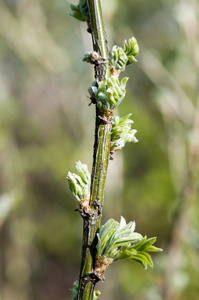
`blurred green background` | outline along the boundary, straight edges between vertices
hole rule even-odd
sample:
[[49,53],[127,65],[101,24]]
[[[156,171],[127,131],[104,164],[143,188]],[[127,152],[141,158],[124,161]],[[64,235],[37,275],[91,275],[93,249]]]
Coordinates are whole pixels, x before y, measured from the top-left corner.
[[[81,251],[82,221],[76,211],[77,202],[70,192],[66,180],[67,171],[74,171],[75,162],[79,159],[91,168],[94,136],[94,106],[88,106],[89,102],[87,90],[93,79],[93,67],[82,62],[83,53],[92,49],[91,38],[86,31],[86,24],[77,21],[68,15],[70,8],[69,1],[61,0],[0,0],[0,300],[71,300],[68,289],[72,287],[73,281],[78,279]],[[198,0],[154,0],[146,1],[121,0],[102,0],[110,47],[116,44],[122,46],[123,40],[135,36],[140,46],[138,62],[127,69],[125,75],[130,77],[126,96],[117,113],[122,116],[132,112],[139,143],[127,145],[123,151],[117,152],[109,165],[103,223],[110,217],[119,220],[121,214],[127,221],[136,220],[137,231],[149,237],[158,236],[156,246],[164,248],[164,252],[153,256],[155,268],[145,271],[139,264],[126,261],[117,262],[108,269],[105,282],[97,285],[103,295],[98,299],[121,300],[176,300],[199,299],[199,174],[198,170],[199,152],[199,6]]]

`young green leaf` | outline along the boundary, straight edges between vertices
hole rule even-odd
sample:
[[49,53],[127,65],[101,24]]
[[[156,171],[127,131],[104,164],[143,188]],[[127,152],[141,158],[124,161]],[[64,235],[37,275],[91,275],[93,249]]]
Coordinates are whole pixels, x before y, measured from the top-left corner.
[[126,84],[128,80],[126,77],[121,80],[121,83],[116,77],[112,76],[106,80],[104,79],[100,82],[98,87],[96,91],[96,85],[92,84],[93,85],[89,88],[89,92],[92,98],[93,94],[95,94],[95,98],[97,103],[97,105],[103,114],[107,114],[107,112],[110,112],[118,106],[124,98],[126,93]]
[[85,18],[82,13],[80,9],[79,3],[78,5],[76,5],[73,3],[70,4],[71,11],[69,12],[69,16],[70,15],[80,21],[85,21]]
[[68,290],[70,291],[70,292],[73,300],[77,300],[78,293],[78,289],[79,285],[78,281],[75,281],[73,284],[73,288]]
[[67,178],[69,185],[69,187],[72,192],[77,199],[79,201],[83,199],[87,198],[90,190],[90,183],[91,179],[90,178],[90,174],[88,170],[88,168],[86,164],[82,164],[79,160],[76,164],[75,169],[76,167],[77,174],[69,172],[68,173],[66,178]]
[[114,151],[119,150],[125,146],[126,142],[134,142],[134,143],[138,142],[137,138],[135,137],[135,133],[138,131],[134,129],[131,129],[131,124],[134,122],[128,118],[132,115],[130,114],[126,116],[121,118],[118,116],[114,117],[112,123],[111,142],[111,151]]
[[[109,53],[109,57],[112,69],[112,74],[117,77],[118,77],[120,72],[124,70],[126,66],[132,63],[137,61],[135,58],[135,57],[139,52],[139,48],[136,40],[133,36],[132,38],[127,41],[126,39],[124,42],[124,49],[121,48],[121,47],[114,45],[110,52]],[[119,72],[115,72],[116,69]]]
[[89,19],[89,15],[88,11],[87,0],[80,0],[79,4],[76,5],[73,3],[70,4],[71,12],[69,12],[70,15],[77,19],[81,21],[88,21]]
[[[106,222],[101,228],[97,235],[98,239],[97,250],[97,261],[106,262],[106,266],[101,265],[101,270],[105,271],[106,268],[113,262],[117,260],[126,258],[132,260],[137,261],[141,263],[146,270],[148,266],[153,267],[153,263],[150,254],[147,252],[158,252],[163,250],[151,245],[156,241],[156,237],[147,239],[146,236],[144,238],[141,234],[134,232],[135,228],[135,222],[130,222],[126,225],[126,221],[122,216],[120,222],[120,223],[112,219]],[[99,265],[98,268],[100,270]]]
[[114,45],[112,49],[109,54],[109,56],[112,68],[117,69],[115,70],[120,70],[122,71],[125,67],[128,61],[128,57],[127,56],[122,48],[117,46],[118,45]]
[[132,38],[128,40],[128,43],[126,39],[124,42],[124,51],[128,58],[127,65],[131,64],[132,63],[138,61],[135,58],[135,57],[139,52],[139,47],[137,43],[137,41],[133,36]]

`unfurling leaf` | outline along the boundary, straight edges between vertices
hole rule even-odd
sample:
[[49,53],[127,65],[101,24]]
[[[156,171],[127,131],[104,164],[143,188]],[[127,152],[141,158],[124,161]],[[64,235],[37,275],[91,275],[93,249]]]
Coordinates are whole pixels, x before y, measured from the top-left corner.
[[128,40],[128,43],[125,39],[124,44],[124,51],[128,58],[127,65],[128,65],[132,63],[138,61],[135,58],[136,54],[137,56],[139,52],[139,47],[137,41],[133,36],[132,38]]
[[119,81],[116,77],[112,76],[106,80],[104,78],[100,83],[99,81],[99,85],[94,81],[88,91],[90,92],[91,98],[95,97],[95,98],[97,105],[102,113],[105,114],[112,111],[119,105],[124,98],[126,93],[126,84],[128,80],[128,78],[127,77],[123,78],[119,83]]
[[[97,258],[96,260],[98,264],[96,267],[96,270],[105,270],[110,264],[117,260],[126,258],[128,259],[137,261],[141,263],[146,270],[148,266],[153,267],[153,263],[150,254],[147,252],[159,252],[163,250],[152,245],[156,240],[156,238],[151,238],[147,239],[146,236],[144,238],[141,234],[134,232],[135,228],[135,222],[129,222],[127,225],[125,220],[122,216],[120,223],[112,219],[111,219],[104,224],[97,235],[98,239],[97,250]],[[105,261],[107,265],[103,266],[103,261]],[[99,269],[99,261],[102,263]]]
[[[124,41],[124,49],[118,46],[114,45],[110,52],[109,51],[109,56],[112,69],[112,74],[118,77],[120,72],[124,70],[126,66],[132,63],[137,61],[135,58],[135,57],[139,52],[139,48],[137,42],[137,41],[134,37],[130,38],[127,43],[127,40]],[[117,70],[118,72],[114,71]]]
[[112,123],[111,142],[111,151],[114,151],[119,150],[125,146],[126,142],[134,142],[134,143],[138,142],[137,138],[135,136],[137,130],[133,129],[131,129],[131,124],[134,122],[128,118],[132,115],[130,114],[126,116],[121,118],[119,116],[115,116],[113,119]]
[[70,15],[77,19],[81,21],[88,21],[89,19],[89,15],[88,11],[87,0],[80,0],[79,4],[76,5],[73,3],[70,4],[71,10],[71,12],[69,12]]
[[122,48],[117,46],[118,45],[114,45],[111,51],[110,50],[109,56],[112,68],[116,69],[117,70],[123,70],[125,67],[128,61],[128,57],[127,56]]
[[90,174],[88,170],[88,168],[86,164],[82,164],[79,160],[77,163],[76,161],[76,168],[77,174],[69,172],[68,173],[66,178],[68,179],[70,189],[74,195],[77,199],[79,201],[83,199],[87,198],[90,191],[90,183],[91,179],[90,178]]

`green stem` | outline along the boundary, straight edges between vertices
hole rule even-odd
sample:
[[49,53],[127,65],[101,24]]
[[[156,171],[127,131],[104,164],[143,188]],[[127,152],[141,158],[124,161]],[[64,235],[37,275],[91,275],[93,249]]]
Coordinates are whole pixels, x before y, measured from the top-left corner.
[[87,0],[89,10],[91,31],[93,44],[93,50],[97,52],[105,59],[106,63],[106,73],[105,77],[107,78],[111,76],[110,66],[109,61],[109,53],[108,44],[105,26],[104,24],[101,6],[101,1],[99,0]]
[[[79,282],[78,300],[92,300],[95,285],[98,280],[95,277],[92,281],[88,274],[91,274],[94,266],[96,249],[96,234],[99,230],[101,219],[104,197],[104,193],[106,177],[110,153],[110,144],[112,123],[110,119],[104,121],[98,108],[96,106],[96,115],[95,138],[93,159],[93,163],[91,183],[91,195],[90,206],[95,212],[93,216],[88,218],[84,218],[83,233],[82,258]],[[110,66],[108,58],[108,46],[105,27],[104,25],[100,0],[87,0],[89,10],[91,31],[93,44],[93,50],[99,53],[105,60],[105,64],[103,67],[103,73],[100,66],[95,66],[96,75],[95,76],[97,81],[100,81],[102,77],[108,79],[111,75]]]

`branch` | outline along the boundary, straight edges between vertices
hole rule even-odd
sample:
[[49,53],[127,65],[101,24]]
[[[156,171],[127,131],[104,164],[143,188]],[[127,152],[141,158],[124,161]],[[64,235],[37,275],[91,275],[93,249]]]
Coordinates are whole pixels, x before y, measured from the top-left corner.
[[91,33],[93,45],[93,51],[87,52],[84,56],[83,60],[94,65],[95,73],[95,80],[88,89],[91,101],[96,107],[95,135],[91,181],[87,166],[80,162],[76,163],[76,168],[77,174],[68,173],[69,186],[79,203],[79,207],[78,211],[83,218],[83,237],[81,266],[79,278],[79,282],[74,282],[74,288],[70,291],[74,300],[95,300],[99,295],[99,291],[94,292],[95,284],[99,281],[104,279],[103,273],[110,264],[119,259],[127,258],[138,261],[146,268],[153,265],[152,260],[148,252],[162,250],[151,245],[155,242],[156,238],[147,239],[139,234],[133,232],[135,228],[135,223],[131,221],[128,225],[123,217],[120,223],[110,219],[105,225],[100,228],[104,198],[104,194],[108,163],[114,152],[123,148],[126,142],[138,142],[135,136],[136,130],[131,130],[131,124],[134,122],[129,118],[131,114],[121,118],[117,116],[113,118],[113,111],[120,104],[124,98],[126,93],[126,85],[128,78],[124,77],[120,82],[118,78],[121,72],[125,70],[126,66],[136,61],[135,57],[138,53],[139,49],[136,39],[133,37],[127,41],[125,39],[123,48],[115,46],[109,51],[105,28],[102,13],[100,0],[80,0],[78,5],[71,4],[71,15],[81,21],[86,21],[88,26],[87,31]]
[[[93,215],[89,215],[84,218],[83,233],[82,258],[79,282],[78,299],[82,299],[87,300],[92,299],[95,285],[97,279],[92,277],[93,268],[96,250],[96,233],[99,229],[100,225],[103,205],[105,184],[110,152],[111,127],[112,127],[110,117],[105,120],[103,115],[98,107],[96,105],[96,115],[95,136],[93,160],[92,174],[91,178],[90,207],[93,211]],[[93,50],[99,54],[99,57],[103,57],[104,64],[96,62],[95,65],[95,77],[97,82],[99,82],[104,78],[110,77],[110,66],[108,56],[108,46],[102,14],[101,5],[99,0],[88,0],[89,22],[89,26],[92,34]],[[88,274],[92,274],[89,277]]]

